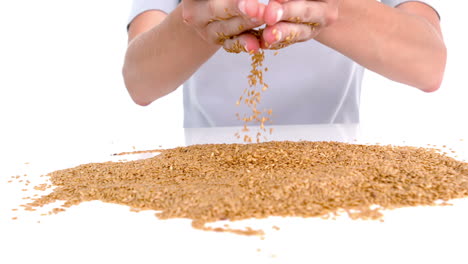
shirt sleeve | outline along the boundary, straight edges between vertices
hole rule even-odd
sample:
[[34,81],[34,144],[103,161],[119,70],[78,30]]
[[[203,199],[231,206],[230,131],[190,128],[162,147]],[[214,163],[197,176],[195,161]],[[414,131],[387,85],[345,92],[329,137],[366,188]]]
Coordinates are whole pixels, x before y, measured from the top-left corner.
[[440,15],[438,11],[437,10],[438,5],[440,4],[440,0],[381,0],[381,2],[392,7],[395,7],[403,3],[408,2],[420,2],[425,4],[429,6],[434,9],[434,10],[440,18]]
[[180,2],[177,0],[133,0],[132,3],[130,14],[129,16],[127,25],[129,25],[133,20],[136,17],[140,14],[146,11],[151,10],[160,10],[166,13],[170,13],[173,9],[175,9],[177,5]]

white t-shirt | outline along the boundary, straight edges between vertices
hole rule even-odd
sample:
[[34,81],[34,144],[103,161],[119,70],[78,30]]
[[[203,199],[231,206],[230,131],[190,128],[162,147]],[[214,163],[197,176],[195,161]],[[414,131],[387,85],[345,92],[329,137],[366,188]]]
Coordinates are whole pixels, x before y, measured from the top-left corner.
[[[261,102],[258,106],[258,110],[273,109],[272,122],[277,125],[288,124],[347,123],[359,123],[359,112],[361,84],[364,68],[340,53],[316,41],[313,40],[295,44],[279,51],[278,55],[274,57],[274,51],[265,50],[265,65],[269,70],[264,75],[264,79],[270,88],[262,94]],[[197,71],[183,86],[184,114],[184,127],[237,126],[244,124],[236,118],[236,114],[250,114],[250,110],[245,105],[237,106],[236,102],[248,86],[247,78],[251,65],[249,55],[244,53],[238,54],[231,54],[221,49],[204,64]],[[147,10],[155,9],[170,13],[177,5],[179,0],[133,0],[133,4],[129,22],[139,14]],[[393,7],[409,0],[381,0],[386,4]],[[420,1],[431,5],[433,1]],[[265,3],[269,0],[260,0]]]

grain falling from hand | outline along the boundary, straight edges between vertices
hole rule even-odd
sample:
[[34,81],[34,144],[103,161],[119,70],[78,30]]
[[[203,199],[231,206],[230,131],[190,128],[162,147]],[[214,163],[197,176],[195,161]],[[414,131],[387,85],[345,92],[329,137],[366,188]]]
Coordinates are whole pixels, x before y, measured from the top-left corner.
[[[261,101],[261,95],[270,87],[264,82],[263,75],[266,68],[263,68],[265,54],[263,50],[259,50],[258,52],[251,52],[251,70],[248,76],[248,83],[249,87],[245,89],[236,104],[238,106],[242,104],[246,105],[250,109],[251,113],[250,115],[245,115],[241,118],[238,113],[235,115],[244,122],[244,128],[242,132],[249,132],[248,126],[252,123],[255,124],[259,124],[260,131],[257,131],[255,138],[255,143],[260,143],[262,134],[267,131],[265,125],[269,121],[271,121],[272,110],[265,110],[261,111],[257,108]],[[249,143],[253,143],[253,135],[244,134],[244,142]]]

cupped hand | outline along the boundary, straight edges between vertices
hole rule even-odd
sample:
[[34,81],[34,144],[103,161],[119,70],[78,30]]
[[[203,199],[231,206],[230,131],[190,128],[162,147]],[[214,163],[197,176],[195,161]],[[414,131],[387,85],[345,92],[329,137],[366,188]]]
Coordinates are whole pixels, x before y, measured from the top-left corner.
[[265,6],[256,0],[183,0],[182,5],[184,22],[193,27],[204,40],[210,43],[221,45],[228,51],[237,53],[244,51],[248,52],[260,49],[260,39],[251,30],[259,26],[264,24],[263,18],[264,16]]
[[338,19],[340,0],[271,0],[264,10],[264,20],[266,24],[262,37],[261,47],[265,49],[279,49],[290,45],[294,43],[306,41],[314,38],[319,34],[322,29],[331,25]]

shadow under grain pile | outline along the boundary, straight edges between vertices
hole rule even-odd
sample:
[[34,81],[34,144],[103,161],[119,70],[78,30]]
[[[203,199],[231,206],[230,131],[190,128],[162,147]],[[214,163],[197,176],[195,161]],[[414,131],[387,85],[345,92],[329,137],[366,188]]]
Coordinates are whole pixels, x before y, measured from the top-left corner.
[[269,142],[257,144],[227,144],[197,145],[165,150],[159,155],[149,159],[127,162],[92,163],[47,174],[56,188],[49,194],[36,199],[26,206],[37,207],[60,200],[65,200],[64,208],[84,202],[95,200],[126,205],[138,210],[148,209],[162,211],[156,215],[161,219],[176,218],[188,218],[193,220],[193,227],[206,230],[227,231],[244,234],[261,234],[262,230],[234,230],[206,227],[206,223],[221,220],[236,220],[274,216],[288,216],[311,217],[332,215],[340,210],[347,210],[353,218],[378,219],[381,215],[378,209],[372,209],[374,204],[384,208],[394,208],[421,205],[433,205],[438,200],[448,200],[468,196],[468,163],[461,162],[428,149],[411,147],[378,146],[358,145],[333,142]]

